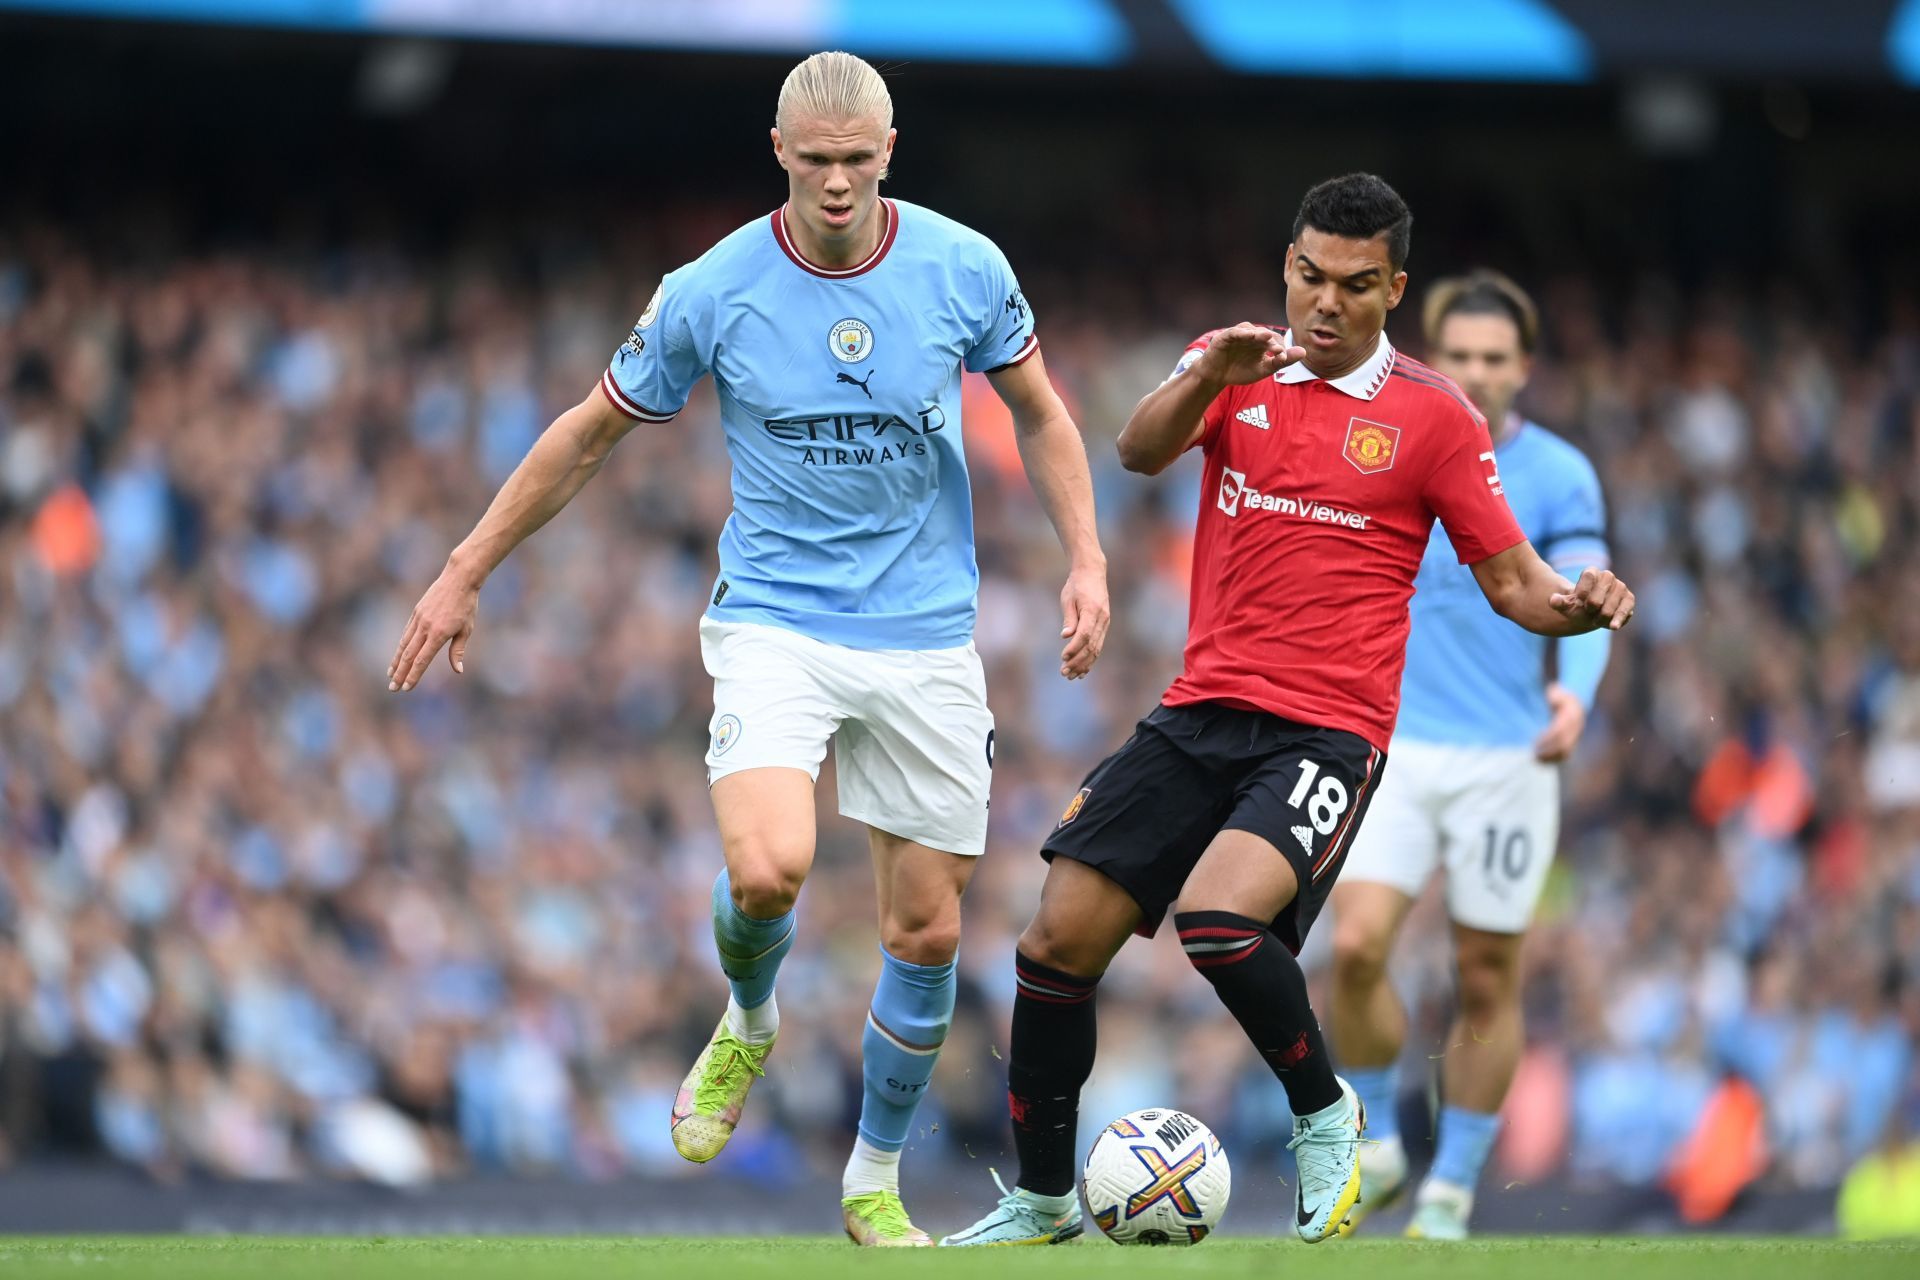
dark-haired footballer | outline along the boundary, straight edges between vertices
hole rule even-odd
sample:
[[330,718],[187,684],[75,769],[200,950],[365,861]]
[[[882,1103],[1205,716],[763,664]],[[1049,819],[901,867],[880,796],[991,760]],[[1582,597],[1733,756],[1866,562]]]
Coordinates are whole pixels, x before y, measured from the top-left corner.
[[1095,1060],[1095,985],[1131,932],[1152,932],[1171,907],[1183,948],[1279,1079],[1295,1117],[1296,1233],[1310,1243],[1333,1235],[1358,1203],[1364,1108],[1333,1069],[1295,956],[1333,885],[1380,777],[1396,715],[1413,583],[1436,516],[1495,611],[1530,630],[1556,636],[1625,625],[1634,596],[1610,571],[1588,568],[1571,584],[1534,553],[1507,507],[1486,422],[1454,383],[1394,350],[1382,328],[1405,290],[1412,214],[1389,184],[1361,173],[1317,184],[1302,203],[1285,260],[1287,329],[1244,323],[1205,334],[1187,348],[1168,380],[1139,403],[1117,442],[1124,466],[1153,475],[1196,446],[1206,462],[1196,530],[1185,668],[1130,740],[1089,774],[1041,850],[1051,864],[1037,913],[1018,943],[1008,1099],[1021,1167],[1018,1183],[982,1221],[942,1242],[949,1245],[1057,1243],[1082,1231],[1073,1171],[1079,1094]]

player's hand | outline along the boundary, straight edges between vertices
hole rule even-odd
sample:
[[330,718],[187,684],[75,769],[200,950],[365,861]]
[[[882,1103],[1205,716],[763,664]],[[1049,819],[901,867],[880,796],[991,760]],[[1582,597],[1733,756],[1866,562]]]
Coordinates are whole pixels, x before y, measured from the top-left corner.
[[1203,375],[1226,385],[1244,385],[1254,383],[1303,358],[1307,352],[1300,346],[1288,346],[1278,332],[1259,324],[1243,322],[1216,333],[1196,367],[1202,367]]
[[413,610],[388,671],[390,691],[405,692],[413,689],[443,646],[449,646],[449,662],[456,673],[464,674],[464,660],[467,643],[474,629],[480,585],[450,567],[442,572]]
[[1635,596],[1611,571],[1590,567],[1584,570],[1570,591],[1554,592],[1549,598],[1549,605],[1567,619],[1586,624],[1585,630],[1606,628],[1617,632],[1633,617]]
[[1535,757],[1542,762],[1557,763],[1570,757],[1583,733],[1586,721],[1586,712],[1578,697],[1562,685],[1554,683],[1547,686],[1546,697],[1550,710],[1550,723],[1535,743]]
[[1070,680],[1082,678],[1090,671],[1102,651],[1111,621],[1106,575],[1103,568],[1075,569],[1069,576],[1061,594],[1063,617],[1062,637],[1065,641],[1061,657],[1061,674]]

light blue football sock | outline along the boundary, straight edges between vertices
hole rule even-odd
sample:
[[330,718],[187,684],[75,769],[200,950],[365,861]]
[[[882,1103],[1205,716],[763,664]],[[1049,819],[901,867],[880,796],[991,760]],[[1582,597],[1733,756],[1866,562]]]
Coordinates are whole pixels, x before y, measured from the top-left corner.
[[912,1119],[930,1081],[938,1054],[952,1022],[956,990],[955,961],[933,966],[914,965],[895,958],[882,947],[883,968],[875,990],[863,1038],[864,1097],[858,1129],[863,1140],[883,1151],[900,1151],[909,1136]]
[[723,868],[714,884],[712,899],[713,930],[723,972],[728,979],[735,1002],[743,1009],[755,1009],[773,994],[775,976],[782,961],[792,947],[795,933],[795,916],[793,910],[769,921],[750,917],[740,910],[731,897],[729,873]]
[[1379,1068],[1346,1070],[1342,1075],[1364,1106],[1367,1120],[1366,1136],[1376,1141],[1387,1141],[1399,1138],[1397,1107],[1399,1072],[1397,1064]]
[[1500,1127],[1500,1115],[1475,1112],[1446,1105],[1441,1111],[1436,1154],[1428,1177],[1472,1190],[1478,1181]]

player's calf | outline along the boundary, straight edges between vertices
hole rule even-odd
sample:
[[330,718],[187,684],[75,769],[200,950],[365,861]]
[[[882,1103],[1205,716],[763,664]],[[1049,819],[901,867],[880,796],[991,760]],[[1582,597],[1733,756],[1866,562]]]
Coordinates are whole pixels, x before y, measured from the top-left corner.
[[863,1100],[855,1149],[843,1175],[843,1195],[849,1199],[878,1192],[897,1192],[899,1157],[911,1128],[912,1119],[930,1083],[937,1057],[951,1024],[955,998],[955,960],[936,965],[918,965],[901,960],[882,947],[882,969],[868,1013],[862,1041]]
[[951,1025],[956,989],[955,970],[960,924],[959,902],[977,862],[974,858],[936,850],[876,829],[870,829],[881,915],[881,969],[862,1033],[863,1096],[858,1135],[842,1181],[847,1203],[879,1193],[898,1193],[900,1153],[911,1131],[913,1117],[928,1088],[939,1053]]
[[1305,979],[1296,959],[1266,923],[1231,912],[1182,910],[1174,917],[1182,946],[1194,968],[1209,982],[1284,1087],[1295,1115],[1309,1115],[1337,1102],[1342,1094],[1308,997]]
[[[1333,913],[1333,992],[1330,1026],[1335,1053],[1364,1100],[1368,1098],[1352,1071],[1386,1066],[1398,1058],[1405,1036],[1406,1016],[1389,979],[1389,961],[1398,931],[1414,899],[1392,885],[1365,879],[1351,879],[1357,868],[1348,866],[1329,895]],[[1364,826],[1354,837],[1355,858],[1378,847],[1367,842],[1370,831]]]
[[1016,1185],[1010,1192],[995,1174],[1002,1196],[995,1208],[973,1225],[941,1241],[946,1246],[1056,1245],[1077,1238],[1084,1229],[1074,1175],[1079,1098],[1094,1063],[1096,1043],[1095,995],[1099,979],[1082,977],[1029,956],[1026,947],[1042,945],[1049,936],[1066,945],[1067,935],[1054,933],[1040,923],[1048,911],[1043,903],[1042,913],[1023,935],[1015,963],[1015,999],[1009,1060],[1008,1103],[1021,1170]]
[[696,1162],[710,1161],[725,1147],[737,1126],[754,1081],[762,1074],[778,1031],[778,1008],[772,992],[779,965],[792,947],[797,926],[792,910],[771,918],[757,918],[742,908],[729,871],[722,869],[712,890],[711,909],[716,948],[730,988],[728,1008],[678,1091],[670,1118],[674,1147],[686,1159]]
[[1500,1110],[1518,1064],[1523,1040],[1520,979],[1522,935],[1493,932],[1455,924],[1460,1010],[1450,1038],[1445,1100],[1440,1114],[1434,1162],[1416,1200],[1415,1225],[1429,1239],[1463,1239],[1473,1194],[1500,1130]]
[[1228,911],[1182,910],[1175,917],[1183,949],[1198,972],[1208,980],[1285,1088],[1296,1119],[1291,1147],[1296,1157],[1296,1232],[1309,1243],[1325,1239],[1343,1224],[1360,1197],[1358,1146],[1365,1113],[1351,1089],[1336,1077],[1308,999],[1304,977],[1295,958],[1266,923]]
[[932,1238],[910,1221],[898,1193],[900,1155],[951,1024],[955,1000],[955,960],[949,947],[944,963],[925,965],[902,960],[882,945],[882,971],[871,1002],[862,1041],[863,1101],[855,1146],[843,1174],[843,1225],[855,1244],[873,1247],[915,1247],[932,1245]]
[[1410,1183],[1408,1161],[1398,1129],[1396,1112],[1399,1078],[1396,1062],[1404,1035],[1405,1015],[1388,980],[1388,956],[1401,915],[1400,896],[1389,887],[1367,883],[1341,884],[1332,893],[1335,912],[1332,1034],[1343,1075],[1368,1115],[1368,1140],[1360,1147],[1361,1196],[1341,1235],[1349,1234],[1371,1216],[1399,1201]]
[[1008,1076],[1008,1102],[1020,1164],[1018,1188],[1048,1198],[1072,1195],[1074,1188],[1075,1144],[1080,1093],[1093,1068],[1096,1046],[1095,979],[1084,978],[1040,964],[1017,951],[1015,973],[1016,986]]

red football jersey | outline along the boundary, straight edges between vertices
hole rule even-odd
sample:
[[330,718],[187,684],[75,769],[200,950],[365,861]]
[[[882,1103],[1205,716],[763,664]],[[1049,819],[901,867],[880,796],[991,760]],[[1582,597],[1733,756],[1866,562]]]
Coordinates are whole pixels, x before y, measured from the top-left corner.
[[[1488,558],[1524,540],[1504,498],[1486,422],[1454,382],[1396,351],[1383,334],[1373,356],[1357,370],[1329,382],[1298,362],[1253,385],[1227,387],[1207,408],[1201,440],[1205,470],[1193,552],[1189,630],[1184,671],[1164,696],[1168,706],[1211,701],[1266,711],[1307,724],[1350,731],[1384,752],[1396,722],[1414,579],[1437,516],[1465,564]],[[1192,343],[1178,368],[1183,372],[1212,339],[1212,332]]]

